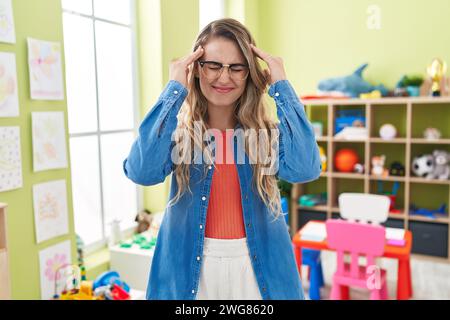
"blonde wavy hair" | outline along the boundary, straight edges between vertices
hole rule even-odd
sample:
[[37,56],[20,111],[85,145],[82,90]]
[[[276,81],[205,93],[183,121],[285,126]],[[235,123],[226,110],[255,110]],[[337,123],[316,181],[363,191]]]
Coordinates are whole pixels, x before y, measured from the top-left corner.
[[[233,41],[240,49],[249,67],[249,75],[246,81],[246,87],[243,93],[236,102],[234,112],[236,119],[245,133],[249,128],[258,131],[260,147],[271,152],[270,157],[277,157],[270,146],[279,136],[277,125],[269,116],[264,96],[268,83],[268,75],[261,68],[249,44],[256,45],[255,41],[246,27],[237,20],[227,18],[214,21],[205,26],[198,36],[193,47],[194,52],[199,46],[203,46],[212,38],[222,37]],[[178,145],[181,154],[194,159],[193,148],[199,148],[208,159],[209,163],[214,164],[211,153],[200,135],[194,135],[194,123],[201,123],[201,133],[207,131],[208,115],[208,103],[200,88],[199,78],[191,71],[188,76],[188,95],[178,114],[178,123],[174,135],[174,140]],[[278,182],[274,174],[262,174],[263,166],[249,150],[249,137],[245,134],[245,153],[254,161],[250,161],[253,173],[252,182],[252,191],[257,191],[259,196],[277,220],[281,212],[280,193],[278,187]],[[178,188],[176,195],[169,202],[169,206],[175,204],[187,190],[192,194],[189,184],[190,171],[191,167],[189,163],[176,164],[174,171]],[[205,164],[204,169],[204,176],[206,177],[207,167]],[[182,138],[183,134],[190,139]],[[198,67],[195,62],[194,68]],[[192,153],[187,156],[186,152]]]

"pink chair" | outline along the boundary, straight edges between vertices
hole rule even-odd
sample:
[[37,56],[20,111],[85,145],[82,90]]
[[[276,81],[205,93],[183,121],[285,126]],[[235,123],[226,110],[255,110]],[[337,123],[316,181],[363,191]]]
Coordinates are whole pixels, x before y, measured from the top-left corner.
[[[388,299],[386,276],[386,271],[376,266],[375,261],[376,257],[382,256],[385,244],[385,228],[381,226],[352,222],[341,220],[330,219],[326,221],[327,238],[328,246],[337,251],[337,270],[333,276],[330,299],[337,300],[348,299],[349,287],[353,286],[368,289],[370,292],[370,300]],[[367,266],[360,266],[358,262],[359,256],[365,256],[367,261]],[[344,255],[348,252],[351,257],[351,263],[344,262]]]

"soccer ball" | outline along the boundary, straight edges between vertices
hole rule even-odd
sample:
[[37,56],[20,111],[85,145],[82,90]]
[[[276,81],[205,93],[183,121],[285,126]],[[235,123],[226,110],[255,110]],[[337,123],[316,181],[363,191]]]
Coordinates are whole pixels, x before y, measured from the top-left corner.
[[414,158],[412,164],[412,172],[417,176],[421,177],[425,177],[429,174],[433,172],[434,168],[434,157],[429,154],[425,154],[427,155],[422,155]]

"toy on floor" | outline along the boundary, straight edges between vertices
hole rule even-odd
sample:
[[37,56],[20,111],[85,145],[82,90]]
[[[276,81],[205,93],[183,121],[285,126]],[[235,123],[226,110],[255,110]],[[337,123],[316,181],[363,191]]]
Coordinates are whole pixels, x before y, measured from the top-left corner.
[[384,168],[386,157],[385,155],[380,155],[382,156],[376,156],[372,157],[371,161],[372,165],[372,175],[386,177],[390,174],[389,173],[388,169]]
[[428,140],[436,140],[440,139],[442,134],[441,133],[437,128],[429,127],[430,128],[426,128],[423,133],[423,137]]
[[390,205],[389,209],[390,213],[396,213],[400,214],[401,210],[395,208],[398,191],[400,187],[399,181],[395,181],[393,184],[392,191],[390,192],[384,191],[383,185],[383,181],[379,180],[377,181],[377,185],[378,191],[377,189],[378,194],[380,194],[388,196],[390,200]]
[[389,175],[394,176],[405,176],[405,168],[400,162],[396,161],[392,163],[389,170]]
[[107,300],[128,300],[130,297],[129,293],[131,288],[122,280],[117,272],[113,271],[107,271],[102,274],[93,282],[93,286],[92,288],[96,296],[100,296]]
[[436,218],[435,214],[446,215],[446,205],[444,202],[439,208],[435,210],[423,208],[420,208],[411,203],[409,213],[411,215],[418,215],[434,219]]
[[324,92],[340,92],[348,96],[355,98],[359,97],[360,94],[365,93],[371,92],[375,90],[379,90],[383,96],[387,96],[388,90],[382,85],[374,86],[363,79],[362,74],[365,69],[368,65],[367,62],[359,67],[351,74],[347,76],[342,77],[330,78],[320,81],[318,85],[318,89],[321,93]]
[[299,204],[302,206],[312,207],[314,206],[327,204],[327,194],[328,193],[325,192],[318,194],[308,194],[302,195],[299,199]]
[[321,146],[319,146],[319,151],[321,163],[322,168],[322,172],[326,172],[327,170],[327,156],[326,156],[324,148]]
[[356,164],[359,163],[359,157],[357,153],[352,149],[342,149],[338,151],[337,151],[335,155],[335,165],[336,169],[340,172],[353,172]]
[[388,123],[381,126],[379,132],[380,137],[384,140],[390,140],[394,139],[397,135],[397,131],[394,125]]

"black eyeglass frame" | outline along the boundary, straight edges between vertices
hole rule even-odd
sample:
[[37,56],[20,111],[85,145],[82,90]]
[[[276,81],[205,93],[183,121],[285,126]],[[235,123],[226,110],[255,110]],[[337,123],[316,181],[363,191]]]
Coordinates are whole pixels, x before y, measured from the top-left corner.
[[[238,80],[242,81],[246,80],[249,74],[249,66],[245,64],[238,63],[234,64],[225,64],[215,61],[201,60],[196,61],[199,63],[203,71],[204,64],[212,64],[218,67],[220,67],[220,71],[218,75],[215,79],[219,78],[221,75],[224,69],[224,67],[228,67],[228,69],[233,71],[233,69],[231,69],[235,66],[244,67],[246,68],[246,74],[244,78]],[[231,78],[231,73],[230,76]],[[214,79],[209,79],[212,80]]]

